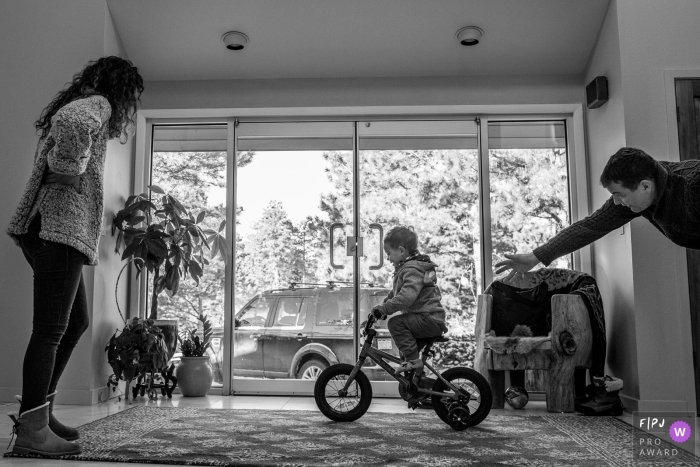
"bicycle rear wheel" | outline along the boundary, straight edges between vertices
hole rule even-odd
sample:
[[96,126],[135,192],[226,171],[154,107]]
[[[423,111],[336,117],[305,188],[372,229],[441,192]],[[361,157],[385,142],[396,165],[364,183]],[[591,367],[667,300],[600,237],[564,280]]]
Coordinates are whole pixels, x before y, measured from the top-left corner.
[[[440,375],[459,389],[466,398],[467,394],[469,399],[460,402],[446,396],[432,396],[433,409],[442,421],[450,425],[449,413],[452,408],[461,407],[468,409],[470,414],[469,426],[475,426],[482,422],[491,410],[492,400],[492,392],[488,381],[479,373],[472,369],[464,367],[455,367],[447,370]],[[445,392],[451,390],[439,378],[433,386],[433,391]]]
[[314,387],[314,396],[317,406],[323,414],[333,421],[350,422],[359,419],[369,408],[372,398],[372,390],[370,382],[366,375],[361,370],[356,374],[355,378],[348,388],[347,393],[341,395],[341,391],[353,369],[353,365],[338,363],[327,368],[319,375]]

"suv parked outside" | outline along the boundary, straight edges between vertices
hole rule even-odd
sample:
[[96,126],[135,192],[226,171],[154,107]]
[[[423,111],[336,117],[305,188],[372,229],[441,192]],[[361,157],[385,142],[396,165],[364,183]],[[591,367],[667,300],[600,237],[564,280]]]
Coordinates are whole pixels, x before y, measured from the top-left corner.
[[[286,289],[266,291],[253,297],[235,316],[233,347],[233,375],[240,377],[316,379],[320,372],[334,363],[354,363],[353,340],[353,287],[339,287],[331,281],[328,286],[298,287],[295,283]],[[361,288],[360,321],[364,321],[372,307],[383,302],[390,289],[369,286]],[[223,330],[215,327],[212,341],[211,360],[215,373],[215,384],[222,381],[221,369],[223,361]],[[380,321],[377,327],[378,336],[373,345],[394,355],[400,354],[386,327],[386,321]],[[389,375],[380,367],[368,360],[363,370],[371,380],[390,380]]]

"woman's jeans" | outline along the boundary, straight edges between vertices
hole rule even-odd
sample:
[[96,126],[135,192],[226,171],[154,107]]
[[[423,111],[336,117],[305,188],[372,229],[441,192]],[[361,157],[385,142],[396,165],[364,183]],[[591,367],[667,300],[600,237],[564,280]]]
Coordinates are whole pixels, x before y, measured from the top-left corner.
[[89,323],[86,294],[82,274],[82,267],[86,260],[86,256],[69,246],[41,239],[39,235],[41,223],[38,213],[30,224],[28,232],[20,237],[20,245],[25,257],[34,271],[33,308],[33,330],[24,359],[23,372],[21,413],[44,404],[47,396],[55,391],[60,377],[66,366],[72,352]]

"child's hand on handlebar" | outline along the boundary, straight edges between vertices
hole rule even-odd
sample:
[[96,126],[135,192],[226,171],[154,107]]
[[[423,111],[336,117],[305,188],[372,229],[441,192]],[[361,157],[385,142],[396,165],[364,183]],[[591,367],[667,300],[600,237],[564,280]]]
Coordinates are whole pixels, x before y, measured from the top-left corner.
[[376,320],[381,320],[386,319],[386,315],[383,314],[378,307],[374,307],[367,318],[372,317]]

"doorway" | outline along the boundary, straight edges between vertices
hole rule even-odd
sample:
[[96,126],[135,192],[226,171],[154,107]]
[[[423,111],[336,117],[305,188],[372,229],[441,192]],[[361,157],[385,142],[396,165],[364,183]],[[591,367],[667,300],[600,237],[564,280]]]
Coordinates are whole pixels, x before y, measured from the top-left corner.
[[[681,161],[692,159],[700,159],[700,79],[676,79],[675,81],[679,145],[679,153]],[[687,249],[688,271],[693,351],[693,358],[695,373],[696,402],[697,412],[700,416],[700,363],[699,359],[700,319],[700,251]]]

